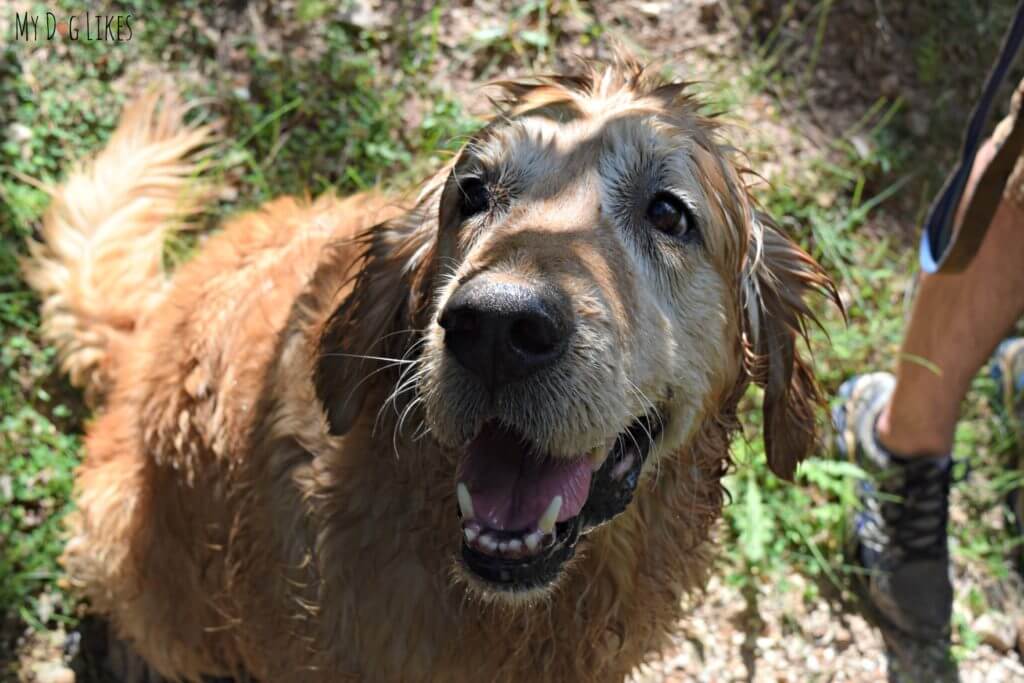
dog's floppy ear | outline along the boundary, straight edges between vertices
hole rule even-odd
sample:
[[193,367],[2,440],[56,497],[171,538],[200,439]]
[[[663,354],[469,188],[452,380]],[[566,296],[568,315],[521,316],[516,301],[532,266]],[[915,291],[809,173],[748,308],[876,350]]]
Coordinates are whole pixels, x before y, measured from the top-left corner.
[[755,211],[749,253],[743,276],[744,335],[747,346],[747,371],[752,380],[764,388],[764,442],[770,468],[779,477],[791,479],[799,462],[806,457],[815,442],[816,425],[815,412],[823,400],[810,365],[802,356],[798,347],[798,336],[806,341],[808,322],[818,323],[806,300],[807,295],[816,292],[827,297],[843,308],[834,284],[819,264],[796,244],[781,233],[768,216]]
[[424,324],[421,320],[429,292],[429,285],[437,223],[429,207],[421,207],[404,215],[368,229],[355,239],[361,251],[352,266],[353,278],[350,292],[327,320],[320,337],[313,377],[317,395],[326,412],[330,432],[338,436],[348,431],[359,414],[367,392],[381,381],[396,380],[396,373],[384,369],[398,370],[400,365],[390,359],[403,359],[415,338],[415,331]]

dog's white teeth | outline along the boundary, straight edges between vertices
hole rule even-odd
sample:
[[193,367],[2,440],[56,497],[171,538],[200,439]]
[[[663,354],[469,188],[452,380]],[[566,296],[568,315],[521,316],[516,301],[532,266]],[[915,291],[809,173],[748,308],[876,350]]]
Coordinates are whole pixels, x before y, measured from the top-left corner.
[[538,529],[545,534],[553,532],[562,504],[563,500],[561,495],[556,495],[551,501],[547,509],[538,522]]
[[471,497],[468,488],[464,482],[457,483],[457,498],[460,511],[464,520],[470,520],[475,518]]
[[[536,528],[527,533],[513,535],[505,531],[497,531],[483,527],[476,519],[463,520],[462,529],[465,542],[468,546],[492,556],[515,558],[529,557],[551,546],[557,541],[555,531],[558,517],[563,505],[563,497],[560,495],[553,497]],[[460,499],[469,493],[461,483],[458,488]]]
[[490,555],[511,558],[521,558],[533,555],[541,550],[549,547],[556,542],[556,535],[552,532],[547,532],[537,529],[525,535],[514,537],[502,537],[494,532],[482,529],[477,522],[471,522],[462,528],[467,545]]

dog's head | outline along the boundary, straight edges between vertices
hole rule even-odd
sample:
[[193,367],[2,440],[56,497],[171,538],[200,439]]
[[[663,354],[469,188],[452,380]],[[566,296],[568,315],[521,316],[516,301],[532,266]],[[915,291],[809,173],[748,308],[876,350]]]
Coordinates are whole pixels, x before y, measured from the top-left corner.
[[316,382],[334,433],[345,432],[357,417],[376,359],[397,364],[396,394],[412,395],[403,410],[419,415],[426,430],[457,462],[454,482],[463,523],[462,568],[475,587],[491,593],[537,592],[555,583],[581,536],[625,510],[645,473],[687,446],[704,420],[713,418],[751,380],[764,386],[765,442],[772,471],[788,479],[813,443],[817,387],[796,346],[810,314],[803,296],[812,289],[836,296],[822,269],[756,208],[730,154],[683,85],[661,82],[630,61],[621,61],[580,75],[501,84],[509,96],[498,116],[466,144],[453,163],[426,190],[416,212],[369,232],[355,287],[326,327]]

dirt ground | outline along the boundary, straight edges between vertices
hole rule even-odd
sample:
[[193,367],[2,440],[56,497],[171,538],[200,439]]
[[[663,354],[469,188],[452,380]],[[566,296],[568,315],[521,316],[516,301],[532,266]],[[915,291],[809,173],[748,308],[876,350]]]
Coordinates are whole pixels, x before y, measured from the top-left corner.
[[[943,2],[834,1],[828,22],[818,23],[814,2],[693,0],[683,2],[620,0],[580,4],[580,18],[563,15],[559,38],[543,66],[553,68],[568,62],[572,55],[606,56],[616,41],[670,64],[688,80],[715,82],[750,81],[748,71],[770,60],[772,73],[761,90],[751,90],[732,110],[737,146],[749,151],[754,168],[772,183],[798,178],[809,157],[847,135],[882,96],[906,102],[897,112],[900,134],[919,143],[911,146],[919,172],[902,196],[871,219],[876,228],[902,237],[914,235],[920,210],[959,145],[959,130],[987,68],[1003,29],[995,17],[978,40],[962,40],[923,50],[920,41],[933,34],[922,28]],[[676,681],[880,681],[886,677],[886,660],[880,636],[855,610],[827,587],[816,605],[802,598],[808,579],[794,571],[781,591],[773,577],[754,580],[755,589],[740,589],[716,577],[703,595],[693,596],[692,614],[681,624],[677,645],[658,663],[635,676],[635,682]],[[994,611],[973,625],[982,643],[963,654],[960,670],[963,681],[1023,681],[1024,670],[1018,649],[1024,644],[1024,594],[1016,577],[994,579],[959,561],[955,567],[957,596],[983,591]],[[442,57],[433,64],[438,81],[474,110],[481,111],[479,92],[470,87],[482,77],[523,71],[513,60],[489,60],[461,51],[468,35],[507,16],[507,7],[498,2],[463,3],[447,10],[440,38]],[[67,669],[62,666],[63,632],[35,635],[22,646],[25,680],[68,682]],[[287,27],[267,26],[257,10],[241,10],[222,26],[204,25],[210,32],[257,31],[269,43],[289,41]],[[387,23],[397,8],[389,2],[356,2],[349,20],[371,27]],[[605,29],[601,37],[582,47],[580,37],[589,29],[588,13]],[[225,52],[223,65],[244,80],[243,65]],[[407,119],[412,126],[420,115],[413,102]],[[953,521],[963,513],[955,495]],[[1014,3],[993,3],[1003,12]],[[410,3],[397,3],[408,13]]]

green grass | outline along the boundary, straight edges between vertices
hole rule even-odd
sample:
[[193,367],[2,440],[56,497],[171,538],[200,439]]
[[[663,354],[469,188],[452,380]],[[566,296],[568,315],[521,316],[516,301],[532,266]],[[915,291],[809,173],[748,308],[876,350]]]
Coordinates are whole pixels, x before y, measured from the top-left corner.
[[[5,45],[0,53],[0,111],[11,112],[0,143],[0,462],[0,676],[10,673],[13,640],[26,629],[44,630],[75,622],[75,605],[58,585],[61,530],[87,413],[78,394],[56,372],[53,352],[38,340],[38,302],[21,281],[17,263],[46,206],[45,194],[19,180],[23,175],[53,182],[70,163],[98,149],[112,130],[122,101],[122,82],[130,81],[141,64],[159,65],[177,74],[189,99],[200,102],[192,116],[224,121],[227,144],[207,172],[232,188],[204,218],[211,227],[225,216],[283,193],[349,192],[384,182],[400,187],[438,165],[475,125],[432,74],[443,69],[442,13],[436,10],[414,21],[395,20],[389,31],[337,21],[330,3],[302,0],[292,18],[299,36],[283,47],[265,46],[257,35],[231,33],[233,67],[222,64],[223,50],[193,20],[219,25],[221,12],[195,0],[172,5],[140,0],[120,4],[139,18],[137,37],[130,45],[78,42],[61,55],[46,46]],[[844,136],[807,158],[796,160],[759,194],[763,202],[839,279],[850,310],[848,327],[832,308],[820,309],[828,336],[816,329],[811,336],[818,375],[829,393],[854,371],[891,367],[902,334],[903,298],[916,258],[906,238],[879,228],[876,219],[896,193],[925,192],[908,164],[913,155],[898,126],[903,102],[882,98]],[[726,483],[734,503],[726,509],[723,567],[730,582],[747,588],[767,577],[780,582],[793,567],[813,578],[804,598],[811,601],[843,584],[842,538],[859,469],[830,459],[826,449],[800,469],[795,485],[772,478],[764,462],[756,390],[745,400],[744,437],[736,442],[737,467]],[[1007,571],[1003,556],[1013,540],[983,524],[981,515],[1020,479],[1003,473],[1002,462],[1014,441],[979,397],[991,396],[994,388],[980,377],[958,433],[957,455],[971,457],[982,486],[972,486],[965,496],[970,522],[954,530],[960,554],[995,574]],[[511,64],[523,70],[549,65],[565,46],[567,22],[584,22],[580,45],[602,40],[605,29],[588,17],[584,3],[532,0],[519,5],[504,21],[484,22],[459,49],[474,59],[483,77]],[[754,94],[767,91],[785,98],[813,76],[832,2],[805,19],[811,39],[806,65],[787,71],[779,68],[789,44],[777,30],[720,81],[704,86],[716,109],[742,107]],[[930,33],[919,46],[918,66],[926,79],[942,79]],[[168,245],[170,264],[189,258],[191,242]],[[406,104],[413,99],[430,103],[419,120],[409,121]],[[753,158],[772,158],[771,140],[762,140]],[[961,642],[968,649],[974,641],[966,623],[961,623]],[[57,10],[75,10],[75,3],[61,1]],[[968,597],[980,610],[983,596]]]
[[[47,200],[43,193],[18,181],[17,173],[48,180],[84,151],[100,144],[111,128],[117,110],[104,111],[103,96],[109,92],[102,83],[111,73],[95,66],[81,67],[54,64],[42,82],[31,84],[22,77],[19,54],[9,45],[0,54],[0,109],[11,114],[6,138],[0,144],[0,373],[0,528],[0,605],[7,606],[0,627],[0,661],[21,622],[39,629],[70,618],[73,606],[56,582],[58,570],[54,561],[61,548],[60,521],[65,512],[80,445],[81,401],[55,373],[54,350],[43,347],[38,338],[37,300],[20,281],[18,259]],[[55,87],[79,76],[83,77],[74,88]]]
[[[875,222],[899,193],[920,197],[914,219],[919,219],[936,183],[934,166],[921,170],[920,152],[902,131],[899,116],[906,103],[882,97],[852,127],[762,191],[761,199],[775,216],[785,216],[784,223],[836,277],[848,308],[848,325],[830,306],[820,309],[826,331],[814,328],[811,335],[817,377],[830,396],[847,377],[860,372],[894,369],[901,341],[911,274],[917,270],[916,244],[904,234],[882,232]],[[820,453],[800,466],[794,485],[780,481],[770,474],[763,455],[758,391],[752,390],[745,401],[744,434],[734,445],[737,467],[726,482],[733,504],[726,509],[727,543],[735,543],[736,551],[724,559],[727,581],[744,589],[762,584],[766,577],[782,582],[794,568],[814,580],[803,598],[811,604],[825,595],[838,602],[848,601],[848,574],[859,570],[846,564],[842,546],[851,514],[858,509],[854,486],[865,474],[854,464],[832,460],[831,443],[823,441]],[[990,579],[1005,578],[1012,569],[1007,557],[1023,541],[991,520],[1001,513],[1004,495],[1024,481],[1024,475],[1010,466],[1013,454],[1023,447],[992,408],[996,389],[982,368],[964,405],[953,456],[970,465],[970,480],[955,492],[967,522],[949,526],[954,557]],[[783,39],[779,30],[772,31],[747,67],[742,82],[732,84],[732,96],[740,99],[766,89],[783,98],[804,99],[803,86],[810,77],[831,3],[819,3],[804,20],[803,40],[814,39],[805,64],[781,68],[782,56],[795,49],[793,36]],[[980,645],[968,618],[985,612],[984,597],[973,587],[955,618],[955,655],[964,656]],[[915,46],[922,82],[933,83],[941,79],[938,62],[949,57],[935,53],[940,27],[930,27]],[[795,2],[783,3],[780,25],[792,19]],[[994,33],[1002,30],[997,14],[985,18]],[[889,221],[907,222],[899,210],[887,215]],[[939,159],[955,151],[935,145]],[[976,73],[984,73],[988,65],[980,64]],[[966,475],[964,465],[956,473]]]

